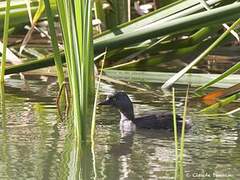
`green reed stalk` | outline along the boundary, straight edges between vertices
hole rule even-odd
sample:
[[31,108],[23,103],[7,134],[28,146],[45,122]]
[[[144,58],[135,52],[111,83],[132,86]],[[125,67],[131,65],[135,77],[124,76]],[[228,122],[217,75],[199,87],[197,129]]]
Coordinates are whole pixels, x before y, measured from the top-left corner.
[[105,29],[106,29],[106,19],[105,12],[103,8],[103,4],[102,0],[94,0],[94,5],[95,9],[94,14],[95,12],[95,18],[100,20],[101,22],[101,27],[100,25],[99,30],[100,34],[102,32],[102,28]]
[[177,179],[178,171],[178,143],[177,128],[176,113],[175,97],[175,88],[172,88],[172,100],[173,116],[174,130],[174,134],[175,150],[175,159],[176,157],[175,164],[176,164],[175,169],[175,179]]
[[84,0],[72,0],[68,1],[62,0],[58,0],[57,3],[59,12],[63,35],[65,51],[66,59],[68,70],[69,77],[70,87],[72,93],[73,115],[73,121],[75,132],[76,137],[81,140],[85,141],[90,138],[90,133],[92,112],[94,91],[94,71],[93,52],[92,19],[92,1]]
[[91,147],[92,161],[93,165],[94,179],[98,178],[97,177],[96,163],[95,150],[94,151],[95,147],[94,139],[96,124],[96,112],[98,96],[100,85],[102,74],[107,52],[105,52],[102,63],[101,68],[99,75],[98,82],[95,94],[94,104],[93,111],[92,119],[91,132]]
[[98,96],[100,85],[102,75],[103,71],[103,69],[105,61],[106,55],[107,54],[105,51],[105,55],[104,55],[102,63],[101,68],[99,75],[98,82],[95,94],[95,97],[93,111],[92,121],[91,132],[91,141],[93,144],[94,140],[95,131],[96,117],[96,111]]
[[178,143],[177,128],[176,113],[175,98],[175,88],[172,88],[172,99],[173,115],[174,131],[174,136],[175,148],[176,162],[178,159]]
[[181,133],[181,137],[180,150],[180,162],[183,162],[184,150],[185,133],[185,129],[186,119],[187,112],[188,98],[189,90],[189,86],[188,86],[186,94],[184,107],[183,118]]
[[4,23],[3,41],[3,43],[2,57],[1,66],[1,74],[0,81],[2,85],[4,82],[5,71],[6,61],[6,54],[8,39],[8,33],[9,25],[10,9],[10,0],[6,0],[6,11]]
[[61,55],[59,50],[57,37],[54,26],[54,14],[52,12],[49,0],[44,0],[46,13],[48,19],[49,31],[51,37],[51,41],[54,53],[54,60],[57,72],[58,82],[60,88],[61,86],[64,81],[64,73],[62,64]]
[[[5,94],[5,87],[2,85],[0,85],[0,97],[1,113],[1,126],[0,126],[3,130],[5,133],[6,129],[7,122],[6,119],[6,110],[5,99],[6,101]],[[4,142],[3,144],[5,144]]]

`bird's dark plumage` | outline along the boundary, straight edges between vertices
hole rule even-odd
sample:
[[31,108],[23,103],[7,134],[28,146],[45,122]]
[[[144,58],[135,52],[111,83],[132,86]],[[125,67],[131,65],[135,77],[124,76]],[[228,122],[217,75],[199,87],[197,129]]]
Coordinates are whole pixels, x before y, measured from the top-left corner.
[[[140,128],[157,129],[173,129],[173,114],[169,112],[164,112],[162,113],[155,114],[153,115],[145,116],[137,118],[136,117],[133,121],[139,129]],[[177,123],[177,127],[179,128],[182,124],[182,119],[181,117],[177,115],[176,117]]]
[[[137,128],[160,129],[173,129],[174,127],[173,118],[173,114],[170,112],[160,112],[156,114],[141,117],[135,118],[134,113],[133,106],[131,101],[127,94],[124,92],[118,92],[110,96],[108,96],[106,100],[100,103],[99,105],[110,105],[115,107],[120,110],[121,116],[121,121],[131,121],[135,124]],[[182,126],[182,118],[178,115],[176,115],[177,127],[177,128],[181,128]],[[186,122],[186,129],[190,128],[190,122]]]

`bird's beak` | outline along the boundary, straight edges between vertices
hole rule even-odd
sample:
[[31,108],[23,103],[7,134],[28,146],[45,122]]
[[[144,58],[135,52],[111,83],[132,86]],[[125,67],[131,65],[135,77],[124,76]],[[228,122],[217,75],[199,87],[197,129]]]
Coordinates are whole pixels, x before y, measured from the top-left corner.
[[97,104],[100,105],[111,105],[111,103],[110,99],[107,98],[107,99]]

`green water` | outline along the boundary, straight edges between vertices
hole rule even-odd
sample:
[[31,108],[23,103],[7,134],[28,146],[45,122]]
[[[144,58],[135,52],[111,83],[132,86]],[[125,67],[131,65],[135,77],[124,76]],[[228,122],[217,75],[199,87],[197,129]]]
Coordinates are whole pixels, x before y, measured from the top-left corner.
[[[61,122],[55,104],[57,88],[56,84],[51,84],[54,80],[49,78],[44,80],[32,78],[25,81],[17,78],[7,79],[5,90],[5,101],[2,102],[0,118],[0,180],[11,179],[95,179],[107,179],[111,180],[124,179],[172,179],[176,176],[175,165],[175,152],[173,136],[171,132],[155,130],[148,130],[138,129],[133,135],[126,138],[122,138],[119,130],[119,114],[115,109],[106,107],[99,107],[97,110],[97,122],[95,143],[93,148],[88,144],[82,144],[81,146],[74,141],[71,135],[70,119]],[[240,118],[236,116],[208,116],[197,113],[204,106],[198,100],[190,99],[188,111],[188,117],[192,119],[193,127],[185,136],[185,140],[184,163],[182,164],[182,179],[240,179]],[[117,90],[126,90],[134,103],[136,116],[161,111],[171,110],[171,96],[165,93],[160,90],[160,84],[147,84],[150,89],[162,97],[157,97],[150,92],[143,92],[117,85],[107,84],[101,84],[101,98],[108,94]],[[178,86],[176,95],[177,111],[180,115],[183,110],[183,106],[186,87]],[[181,172],[177,171],[177,176],[179,180],[181,177]]]

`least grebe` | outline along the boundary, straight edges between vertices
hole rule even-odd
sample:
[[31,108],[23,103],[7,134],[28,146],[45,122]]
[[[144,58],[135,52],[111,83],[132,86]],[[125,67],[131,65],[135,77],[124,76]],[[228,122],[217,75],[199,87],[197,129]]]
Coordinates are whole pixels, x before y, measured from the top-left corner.
[[[119,109],[121,116],[120,125],[120,129],[123,130],[131,131],[135,130],[135,127],[139,128],[156,129],[162,129],[173,130],[174,125],[173,124],[173,114],[170,112],[161,112],[151,115],[140,117],[135,118],[134,113],[133,105],[130,99],[126,93],[124,92],[118,92],[108,97],[107,97],[105,101],[104,101],[98,104],[101,105],[110,105],[118,109]],[[181,128],[182,126],[182,121],[183,119],[178,115],[176,115],[177,124],[177,128]],[[189,129],[191,126],[190,120],[186,121],[186,129]]]

